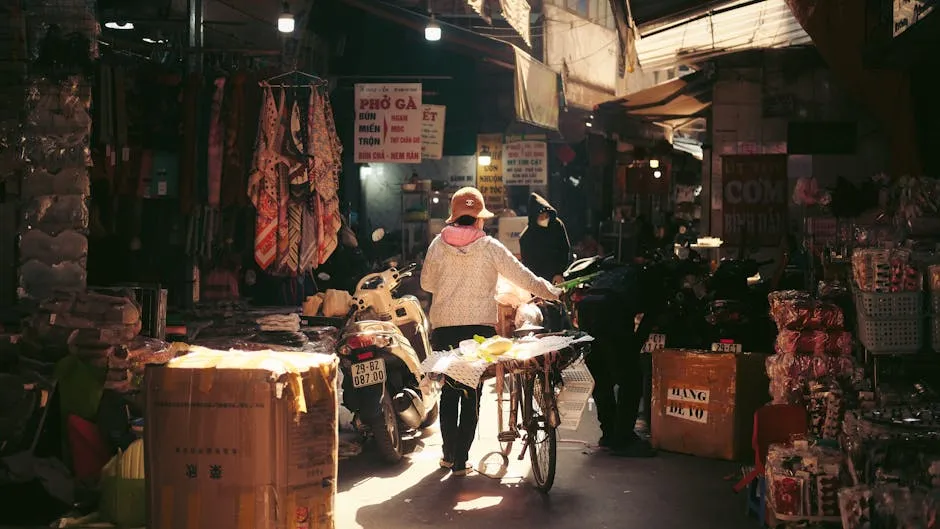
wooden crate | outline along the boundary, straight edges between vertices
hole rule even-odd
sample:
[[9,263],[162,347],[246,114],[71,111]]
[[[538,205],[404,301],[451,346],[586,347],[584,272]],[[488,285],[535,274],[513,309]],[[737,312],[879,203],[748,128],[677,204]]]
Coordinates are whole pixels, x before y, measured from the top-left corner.
[[732,460],[753,461],[751,442],[754,411],[769,401],[768,386],[769,382],[765,372],[766,355],[749,353],[731,354],[689,350],[666,350],[653,353],[652,408],[652,445],[658,449],[705,457]]

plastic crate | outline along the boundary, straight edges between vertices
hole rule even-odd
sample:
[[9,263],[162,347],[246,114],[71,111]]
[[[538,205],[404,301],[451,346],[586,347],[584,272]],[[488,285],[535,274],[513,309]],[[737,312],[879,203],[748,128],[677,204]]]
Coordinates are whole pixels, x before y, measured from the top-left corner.
[[869,352],[879,354],[910,353],[917,353],[922,347],[923,341],[922,326],[922,318],[918,316],[904,318],[886,319],[872,318],[858,311],[858,333],[860,341]]
[[859,313],[871,319],[894,319],[918,317],[923,313],[922,292],[909,292],[887,293],[856,291],[856,307]]
[[595,385],[594,379],[583,360],[579,360],[568,366],[561,373],[563,384],[556,396],[556,402],[560,418],[559,429],[573,431],[578,429],[582,416]]

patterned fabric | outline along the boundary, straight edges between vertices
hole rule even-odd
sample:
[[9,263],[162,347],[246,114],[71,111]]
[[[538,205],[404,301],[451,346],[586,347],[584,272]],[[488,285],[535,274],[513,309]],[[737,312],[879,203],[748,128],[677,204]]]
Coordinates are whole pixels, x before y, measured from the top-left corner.
[[280,90],[275,104],[274,88],[266,87],[252,172],[249,179],[248,194],[257,210],[255,256],[259,266],[273,274],[296,276],[318,267],[330,256],[337,246],[338,232],[342,224],[339,210],[338,183],[342,148],[337,137],[328,98],[312,86],[308,91]]

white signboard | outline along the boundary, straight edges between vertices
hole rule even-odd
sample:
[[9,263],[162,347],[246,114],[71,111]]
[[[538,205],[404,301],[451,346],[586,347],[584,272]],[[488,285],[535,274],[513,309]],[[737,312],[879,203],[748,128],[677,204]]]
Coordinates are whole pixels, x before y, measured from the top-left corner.
[[355,84],[355,132],[354,147],[355,163],[404,163],[411,164],[420,163],[422,156],[422,120],[423,116],[422,95],[422,86],[419,82],[411,84]]
[[936,8],[937,0],[894,0],[893,5],[893,36],[896,37],[924,18]]
[[673,401],[669,401],[666,405],[665,415],[672,417],[704,424],[708,424],[708,411],[704,408],[689,404]]
[[443,146],[445,126],[445,119],[446,107],[439,105],[423,105],[422,133],[422,155],[423,159],[440,160],[443,155]]
[[505,186],[545,186],[548,182],[547,153],[547,143],[540,141],[519,141],[503,145],[503,182]]
[[691,387],[680,384],[671,383],[667,385],[664,411],[666,416],[706,424],[708,420],[708,405],[710,398],[710,390]]
[[646,342],[642,351],[644,353],[650,353],[656,350],[665,348],[666,340],[666,335],[662,334],[651,334]]
[[521,251],[519,241],[522,231],[524,231],[528,224],[528,217],[500,217],[498,220],[498,240],[504,244],[510,252],[519,258]]

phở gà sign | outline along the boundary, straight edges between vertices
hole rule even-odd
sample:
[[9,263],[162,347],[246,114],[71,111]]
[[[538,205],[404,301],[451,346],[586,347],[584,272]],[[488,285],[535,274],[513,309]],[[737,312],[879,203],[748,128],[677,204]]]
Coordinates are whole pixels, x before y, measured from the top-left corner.
[[354,149],[355,163],[420,163],[422,159],[422,130],[424,109],[422,103],[422,86],[419,82],[411,84],[356,84],[355,89],[355,130]]
[[787,230],[788,197],[787,154],[764,154],[760,155],[722,155],[722,199],[723,229],[722,238],[727,244],[734,245],[744,243],[748,245],[777,246]]

